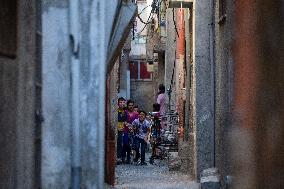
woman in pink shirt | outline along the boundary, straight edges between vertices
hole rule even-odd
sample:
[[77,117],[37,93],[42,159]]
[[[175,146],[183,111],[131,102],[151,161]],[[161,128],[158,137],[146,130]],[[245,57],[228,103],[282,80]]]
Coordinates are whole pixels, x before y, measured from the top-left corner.
[[157,103],[160,104],[160,110],[159,112],[161,116],[165,115],[166,111],[166,99],[165,90],[165,86],[162,84],[159,85],[159,90],[157,99]]

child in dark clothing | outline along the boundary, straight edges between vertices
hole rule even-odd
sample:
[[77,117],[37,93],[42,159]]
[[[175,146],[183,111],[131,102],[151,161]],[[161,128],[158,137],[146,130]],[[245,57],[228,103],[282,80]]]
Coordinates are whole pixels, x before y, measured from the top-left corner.
[[127,121],[127,114],[125,110],[124,111],[125,103],[125,99],[122,97],[121,96],[118,100],[118,104],[117,115],[118,116],[117,121],[117,155],[117,163],[121,163],[120,162],[123,157],[123,140],[124,128]]
[[127,157],[127,159],[125,163],[130,163],[130,157],[133,141],[134,136],[133,135],[131,123],[136,119],[138,118],[138,112],[134,112],[133,107],[134,107],[134,103],[133,101],[129,99],[127,102],[127,111],[126,109],[127,115],[127,124],[125,125],[124,132],[124,137],[123,142],[124,140],[123,147],[123,160],[125,160],[126,155]]
[[[130,138],[130,129],[131,131],[130,125],[126,124],[125,124],[123,132],[123,142],[122,155],[122,159],[123,163],[130,164],[130,160],[131,148],[130,141],[131,143]],[[126,157],[126,162],[125,160]]]
[[152,152],[152,156],[150,158],[150,163],[152,164],[154,163],[154,159],[157,158],[156,147],[160,144],[161,140],[161,128],[160,115],[159,111],[160,109],[160,105],[156,103],[154,104],[153,105],[153,112],[152,114],[153,124],[151,128],[151,134]]

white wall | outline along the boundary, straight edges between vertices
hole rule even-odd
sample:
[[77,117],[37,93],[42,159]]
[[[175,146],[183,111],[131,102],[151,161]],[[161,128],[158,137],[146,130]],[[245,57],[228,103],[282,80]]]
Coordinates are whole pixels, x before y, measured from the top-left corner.
[[[138,32],[139,35],[137,35],[143,37],[143,39],[140,39],[136,38],[135,40],[131,40],[131,47],[130,56],[146,56],[146,44],[147,26],[146,27],[142,32],[143,27],[144,29],[145,24],[140,21],[139,18],[136,18],[137,24],[137,29],[135,33],[136,37]],[[138,14],[141,13],[140,16],[143,21],[146,22],[149,17],[151,9],[151,6],[148,7],[146,6],[150,5],[151,5],[152,0],[145,2],[139,2],[137,3],[138,7]],[[143,9],[146,7],[147,7],[144,11]],[[142,9],[143,11],[142,13]]]

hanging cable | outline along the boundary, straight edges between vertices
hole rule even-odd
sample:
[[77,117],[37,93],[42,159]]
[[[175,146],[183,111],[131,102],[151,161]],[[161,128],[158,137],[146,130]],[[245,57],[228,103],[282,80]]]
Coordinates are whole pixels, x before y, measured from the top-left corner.
[[147,22],[144,22],[140,16],[141,15],[137,15],[137,16],[142,23],[146,25],[151,23],[151,21],[149,21],[149,18],[150,17],[152,13],[151,12],[147,20]]
[[141,15],[146,9],[147,8],[152,5],[147,5],[149,6],[144,7],[138,15]]
[[[140,32],[137,33],[137,35],[140,35],[144,30],[149,23],[152,23],[153,16],[152,13],[150,13],[149,17],[148,17],[148,19],[147,19],[147,24],[144,25],[143,29]],[[151,20],[151,22],[149,21],[149,18]],[[151,18],[150,18],[151,17]]]

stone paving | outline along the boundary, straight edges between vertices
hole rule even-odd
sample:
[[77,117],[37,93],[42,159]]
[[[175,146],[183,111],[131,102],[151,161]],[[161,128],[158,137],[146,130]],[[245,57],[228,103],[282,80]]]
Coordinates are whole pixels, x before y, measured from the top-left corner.
[[180,172],[174,171],[169,171],[167,164],[163,161],[156,160],[154,165],[149,164],[145,166],[136,165],[134,164],[128,165],[124,164],[116,166],[116,186],[112,189],[170,189],[199,189],[199,184],[193,182],[189,175],[184,174]]

